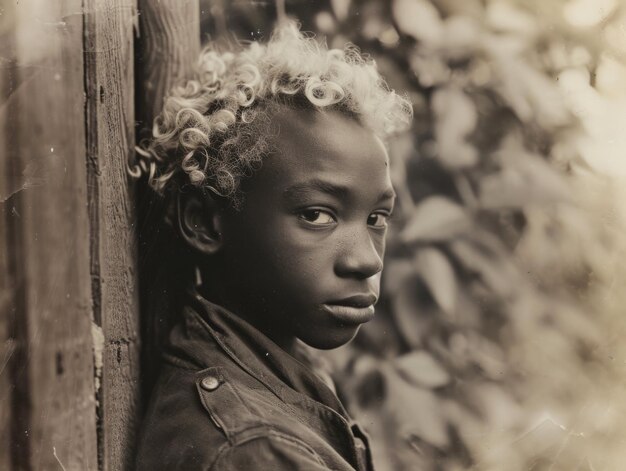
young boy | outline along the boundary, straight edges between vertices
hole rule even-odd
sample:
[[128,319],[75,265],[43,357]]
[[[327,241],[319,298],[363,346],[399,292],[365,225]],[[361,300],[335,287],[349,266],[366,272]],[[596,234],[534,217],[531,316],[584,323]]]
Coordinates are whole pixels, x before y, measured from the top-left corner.
[[267,45],[253,43],[237,52],[203,51],[195,77],[184,86],[174,90],[155,122],[151,144],[141,151],[152,185],[172,203],[172,218],[184,243],[194,252],[193,261],[202,280],[191,293],[178,325],[173,329],[164,356],[165,361],[143,425],[136,466],[141,470],[372,470],[366,438],[349,416],[331,388],[313,371],[298,345],[300,341],[314,348],[329,349],[344,345],[354,337],[360,325],[372,319],[379,292],[387,223],[393,209],[394,195],[389,176],[388,157],[381,139],[408,124],[412,112],[408,102],[387,88],[372,62],[365,61],[354,48],[330,51],[310,38],[304,38],[292,22],[279,27]]

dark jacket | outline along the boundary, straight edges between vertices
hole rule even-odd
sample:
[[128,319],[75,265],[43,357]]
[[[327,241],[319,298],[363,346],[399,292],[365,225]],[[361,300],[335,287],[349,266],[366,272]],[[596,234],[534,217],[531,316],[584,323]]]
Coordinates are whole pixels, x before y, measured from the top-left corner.
[[366,437],[349,417],[333,391],[308,367],[284,351],[253,327],[228,311],[196,295],[184,310],[182,322],[173,329],[164,357],[164,364],[143,423],[136,465],[137,470],[250,470],[293,471],[302,470],[369,471],[373,469]]

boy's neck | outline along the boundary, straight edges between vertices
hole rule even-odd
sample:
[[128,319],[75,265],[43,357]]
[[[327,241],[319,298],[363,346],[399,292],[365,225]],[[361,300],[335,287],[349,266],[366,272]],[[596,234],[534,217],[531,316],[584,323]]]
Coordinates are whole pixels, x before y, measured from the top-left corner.
[[[246,304],[236,300],[234,296],[225,296],[226,290],[220,289],[216,283],[206,283],[196,288],[205,299],[226,309],[253,326],[276,344],[282,349],[291,355],[296,357],[296,351],[297,339],[293,336],[288,336],[277,327],[277,323],[272,321],[272,317],[271,313],[263,313],[261,310],[249,308]],[[237,297],[242,300],[242,296]]]

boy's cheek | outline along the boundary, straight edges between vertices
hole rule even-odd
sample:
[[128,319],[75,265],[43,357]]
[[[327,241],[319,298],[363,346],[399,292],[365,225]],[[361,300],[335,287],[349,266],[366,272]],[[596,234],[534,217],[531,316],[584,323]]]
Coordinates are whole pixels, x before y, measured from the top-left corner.
[[332,248],[333,233],[329,230],[316,230],[303,227],[303,224],[299,221],[294,216],[292,220],[276,226],[273,234],[268,234],[266,242],[268,247],[286,253],[290,253],[289,257],[303,258],[312,257],[317,254],[326,253]]

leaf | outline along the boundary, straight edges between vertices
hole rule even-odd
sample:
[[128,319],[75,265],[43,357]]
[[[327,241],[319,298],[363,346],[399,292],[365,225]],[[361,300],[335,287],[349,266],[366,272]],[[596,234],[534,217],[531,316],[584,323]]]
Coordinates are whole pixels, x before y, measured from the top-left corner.
[[433,196],[423,200],[417,207],[401,233],[401,238],[408,243],[422,241],[436,241],[449,240],[461,233],[467,230],[471,227],[471,222],[469,217],[463,208],[450,200],[440,196]]
[[361,378],[354,392],[354,395],[360,409],[364,410],[371,409],[378,410],[385,398],[386,390],[385,379],[379,370],[373,369],[361,377]]
[[456,15],[446,19],[444,26],[445,33],[443,38],[445,55],[449,58],[458,60],[475,52],[479,45],[480,31],[478,24],[474,19],[458,15]]
[[387,399],[385,405],[388,412],[393,418],[397,425],[399,436],[407,438],[415,436],[440,449],[448,446],[447,424],[437,396],[429,390],[414,386],[407,382],[393,369],[387,368],[384,371],[387,387]]
[[384,290],[386,294],[394,294],[402,287],[404,283],[415,271],[414,265],[408,260],[403,258],[401,259],[391,259],[385,262],[385,268],[382,275],[382,281]]
[[413,37],[418,40],[426,43],[435,44],[439,43],[442,35],[442,22],[439,14],[435,7],[429,2],[422,0],[395,0],[393,4],[393,17],[399,29],[405,34]]
[[498,254],[492,254],[486,253],[474,244],[464,240],[456,240],[450,246],[454,255],[465,268],[472,272],[479,274],[486,286],[492,291],[502,298],[508,298],[512,296],[521,289],[520,284],[521,280],[518,271],[511,261],[503,258]]
[[422,55],[418,54],[415,54],[410,57],[409,61],[411,69],[418,79],[421,85],[426,88],[437,86],[440,86],[450,80],[451,70],[443,57],[435,56],[431,54]]
[[567,108],[561,92],[548,75],[525,62],[520,56],[522,51],[511,51],[510,43],[515,41],[500,41],[486,46],[494,71],[498,77],[498,85],[497,90],[505,101],[509,104],[520,120],[526,123],[532,121],[536,122],[546,131],[565,126],[572,123],[571,115]]
[[512,391],[494,382],[478,382],[469,387],[467,392],[470,398],[483,414],[489,426],[498,429],[505,429],[519,422],[525,412],[516,401]]
[[446,87],[438,90],[433,96],[432,105],[436,117],[435,126],[435,132],[437,140],[439,158],[445,164],[454,168],[462,168],[475,165],[479,159],[475,148],[466,142],[466,138],[475,128],[477,121],[477,112],[473,101],[462,91],[455,87]]
[[505,33],[512,33],[531,37],[536,35],[539,30],[537,20],[530,15],[512,5],[505,2],[490,2],[487,8],[486,19],[489,26],[498,32]]
[[457,282],[454,270],[447,257],[440,251],[434,248],[429,247],[418,251],[415,258],[416,267],[420,275],[429,289],[433,298],[444,312],[450,314],[456,309],[457,289]]
[[563,190],[565,186],[562,181],[548,169],[542,177],[533,180],[524,174],[524,170],[519,168],[515,169],[508,168],[498,174],[485,176],[480,183],[479,198],[482,207],[486,209],[523,208],[533,205],[551,203],[562,201],[568,198]]
[[437,126],[441,128],[439,131],[456,139],[467,136],[475,127],[477,118],[476,109],[472,100],[461,90],[455,87],[448,87],[438,90],[433,97],[433,109],[438,116],[440,121]]
[[475,436],[485,432],[485,425],[475,413],[472,409],[467,407],[464,400],[461,401],[453,399],[443,399],[441,402],[441,406],[446,419],[459,431],[461,435],[466,437]]
[[506,374],[510,368],[505,361],[504,353],[499,345],[490,341],[485,337],[478,335],[468,335],[469,347],[467,351],[467,357],[480,367],[486,377],[495,380],[502,379],[504,374]]
[[500,173],[485,176],[480,183],[479,198],[482,207],[488,209],[511,208],[522,208],[532,205],[543,205],[547,203],[562,202],[570,200],[569,194],[570,190],[564,177],[551,167],[551,165],[540,157],[518,149],[507,149],[502,150],[500,158],[503,169]]
[[410,382],[416,385],[428,388],[435,388],[443,386],[449,383],[450,377],[447,371],[433,358],[431,354],[423,350],[420,350],[398,357],[395,362],[396,367],[400,374]]
[[339,21],[344,21],[348,16],[350,8],[351,0],[331,0],[331,4],[333,11],[335,15]]
[[428,339],[434,335],[438,335],[441,325],[441,310],[428,294],[428,290],[423,281],[416,273],[405,280],[389,299],[392,308],[391,312],[397,331],[403,338],[408,345],[414,349],[422,348],[424,339]]
[[436,316],[434,305],[426,306],[421,297],[418,289],[420,281],[415,278],[405,281],[401,287],[396,291],[391,299],[393,309],[392,313],[399,332],[406,343],[413,348],[419,348],[422,344],[422,338],[430,332]]

